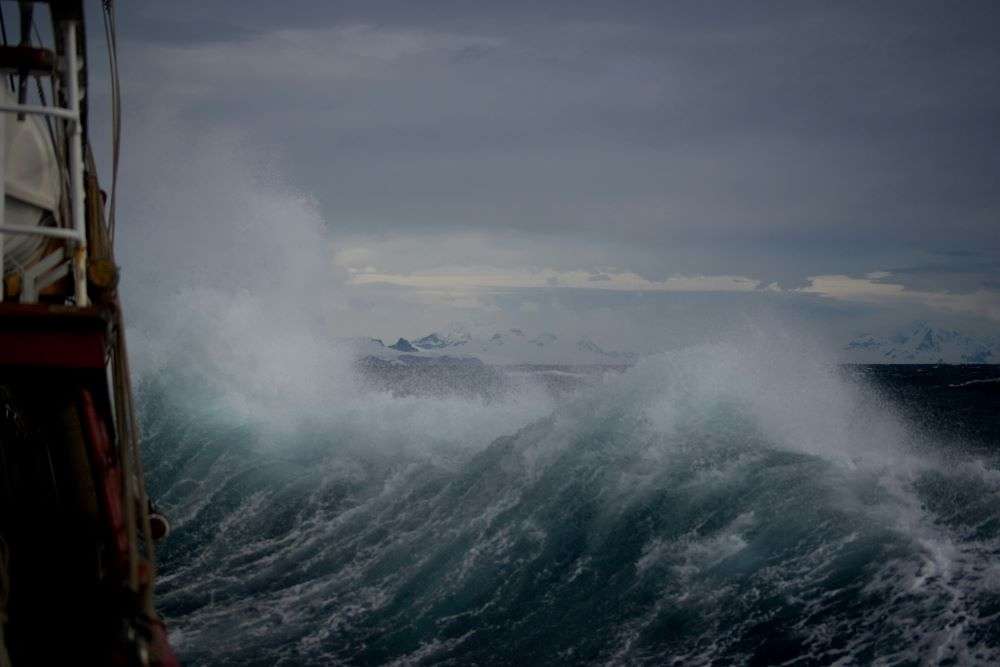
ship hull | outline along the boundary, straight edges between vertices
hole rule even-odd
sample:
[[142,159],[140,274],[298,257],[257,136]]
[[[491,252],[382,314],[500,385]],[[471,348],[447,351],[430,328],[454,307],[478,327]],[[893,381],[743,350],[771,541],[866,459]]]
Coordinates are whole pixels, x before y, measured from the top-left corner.
[[[130,539],[123,502],[123,467],[112,437],[115,421],[107,368],[111,319],[99,310],[36,305],[0,304],[0,579],[0,619],[8,664],[142,664],[176,664],[165,643],[165,632],[159,620],[143,614],[141,600],[128,585]],[[141,572],[142,585],[151,585],[151,571]],[[135,655],[137,646],[147,655]]]

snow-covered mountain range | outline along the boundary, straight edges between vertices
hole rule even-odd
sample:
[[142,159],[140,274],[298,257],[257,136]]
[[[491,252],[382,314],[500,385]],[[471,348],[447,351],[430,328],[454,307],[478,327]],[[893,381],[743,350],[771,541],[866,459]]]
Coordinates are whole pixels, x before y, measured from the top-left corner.
[[954,330],[935,327],[925,322],[917,322],[893,334],[882,336],[864,333],[847,343],[843,350],[847,361],[855,363],[951,363],[1000,363],[1000,334],[981,336],[970,335]]
[[[377,339],[352,339],[350,343],[357,358],[365,360],[369,366],[389,365],[472,365],[483,366],[540,365],[625,366],[636,363],[639,354],[606,349],[584,335],[561,336],[548,332],[527,332],[517,327],[502,330],[473,333],[461,328],[445,334],[437,332],[414,338],[400,338],[390,343]],[[974,335],[917,321],[894,333],[884,335],[864,333],[847,342],[841,349],[841,360],[848,363],[873,364],[1000,364],[1000,334]]]
[[516,327],[505,330],[476,334],[460,329],[446,334],[436,332],[412,339],[401,338],[389,345],[376,338],[355,342],[359,356],[372,358],[372,363],[467,363],[483,363],[492,365],[544,364],[591,365],[627,365],[635,362],[639,356],[633,353],[605,349],[587,337],[561,337],[549,332],[528,333]]

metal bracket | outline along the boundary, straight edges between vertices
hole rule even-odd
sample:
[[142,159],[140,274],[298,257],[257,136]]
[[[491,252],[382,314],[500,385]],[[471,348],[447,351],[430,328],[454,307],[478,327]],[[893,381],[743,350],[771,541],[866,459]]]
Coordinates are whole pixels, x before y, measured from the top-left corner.
[[[4,274],[4,234],[17,233],[41,235],[69,240],[73,247],[71,267],[75,285],[74,299],[77,306],[89,306],[87,286],[87,241],[84,202],[82,129],[80,75],[80,62],[77,50],[77,21],[67,20],[63,23],[65,52],[64,71],[67,107],[27,105],[20,98],[17,104],[0,103],[0,281]],[[70,181],[70,228],[29,227],[5,224],[3,212],[6,196],[5,187],[4,122],[3,113],[36,114],[64,119],[67,123],[69,151],[68,166]],[[36,302],[38,290],[43,289],[66,274],[52,264],[40,264],[25,272],[21,298],[22,303]],[[59,262],[66,255],[60,250],[60,259],[51,261]],[[62,7],[64,3],[57,3],[51,8]],[[4,299],[0,288],[0,302]],[[52,255],[41,261],[47,262]]]
[[52,284],[67,274],[69,270],[69,263],[65,261],[65,253],[63,249],[58,249],[33,265],[23,272],[23,280],[20,303],[37,303],[39,291]]

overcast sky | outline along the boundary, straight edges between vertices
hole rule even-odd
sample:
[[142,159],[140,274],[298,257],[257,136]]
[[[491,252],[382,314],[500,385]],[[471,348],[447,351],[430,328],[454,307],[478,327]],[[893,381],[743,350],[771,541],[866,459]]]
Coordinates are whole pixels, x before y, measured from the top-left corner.
[[[594,337],[624,335],[631,345],[675,335],[694,339],[732,319],[763,311],[839,332],[898,326],[918,317],[986,330],[1000,326],[1000,11],[993,2],[367,2],[222,2],[120,3],[120,52],[126,108],[122,214],[125,269],[161,290],[166,270],[212,280],[247,281],[239,266],[248,257],[268,257],[279,274],[305,244],[325,273],[309,281],[321,295],[336,293],[346,334],[415,335],[462,320],[589,328]],[[94,66],[92,103],[106,105],[104,72]],[[287,237],[271,257],[272,234]]]

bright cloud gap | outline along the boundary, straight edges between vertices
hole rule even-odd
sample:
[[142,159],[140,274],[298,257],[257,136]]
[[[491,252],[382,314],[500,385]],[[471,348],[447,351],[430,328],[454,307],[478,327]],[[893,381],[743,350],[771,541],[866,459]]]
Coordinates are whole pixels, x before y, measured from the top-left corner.
[[651,280],[634,272],[603,268],[587,270],[525,269],[502,269],[491,267],[449,267],[403,274],[381,271],[372,266],[346,268],[349,275],[348,283],[354,286],[385,285],[446,293],[514,289],[570,288],[596,290],[648,292],[728,292],[744,293],[764,291],[794,295],[810,295],[841,301],[864,303],[915,303],[937,309],[975,314],[1000,321],[1000,293],[988,290],[968,294],[910,289],[903,285],[884,281],[892,275],[884,271],[871,272],[862,278],[839,275],[820,275],[808,277],[808,286],[786,290],[774,282],[766,284],[754,278],[732,275],[680,275],[661,280]]
[[423,289],[447,290],[535,288],[561,287],[623,291],[702,292],[750,292],[761,287],[760,281],[745,277],[724,275],[708,276],[674,276],[661,281],[650,280],[632,272],[614,272],[606,270],[585,271],[581,270],[562,271],[553,269],[531,270],[501,270],[456,268],[408,274],[387,273],[364,269],[350,269],[350,283],[354,285],[382,284]]

